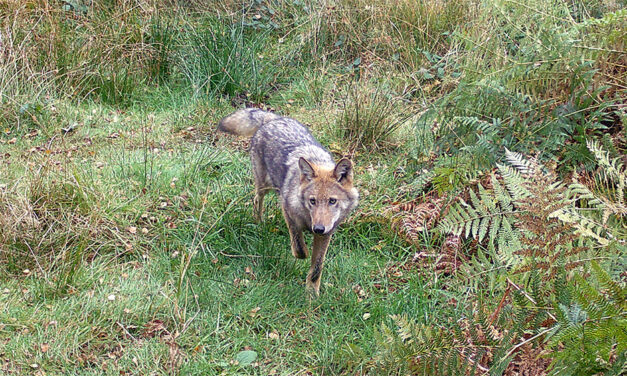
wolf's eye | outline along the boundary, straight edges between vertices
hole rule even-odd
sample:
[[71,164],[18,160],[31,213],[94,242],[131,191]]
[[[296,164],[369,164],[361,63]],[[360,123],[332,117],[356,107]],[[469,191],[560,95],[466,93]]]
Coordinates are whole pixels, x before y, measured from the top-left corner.
[[336,204],[337,200],[336,198],[330,198],[329,200],[329,204],[332,205]]
[[316,199],[314,198],[310,198],[310,200],[309,200],[311,205],[315,205],[316,203]]

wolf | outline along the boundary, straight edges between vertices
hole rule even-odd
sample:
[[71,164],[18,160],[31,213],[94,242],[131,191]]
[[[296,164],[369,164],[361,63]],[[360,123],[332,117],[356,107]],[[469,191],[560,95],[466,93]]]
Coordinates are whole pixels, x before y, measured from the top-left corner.
[[329,152],[316,140],[308,129],[296,120],[256,108],[245,108],[232,113],[219,121],[217,130],[231,134],[251,137],[250,154],[255,186],[253,205],[255,219],[261,222],[264,208],[263,201],[266,193],[273,190],[278,192],[282,212],[289,231],[293,256],[300,259],[306,259],[309,253],[303,234],[305,230],[313,232],[313,242],[311,256],[311,265],[306,280],[306,288],[319,296],[320,279],[326,254],[332,235],[338,227],[357,206],[359,201],[359,194],[353,183],[353,163],[348,159],[344,158],[335,163]]

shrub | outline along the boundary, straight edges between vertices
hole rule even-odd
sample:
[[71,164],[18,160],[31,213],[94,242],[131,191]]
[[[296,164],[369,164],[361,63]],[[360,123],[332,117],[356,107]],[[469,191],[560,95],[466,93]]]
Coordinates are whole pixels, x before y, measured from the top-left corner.
[[380,148],[389,144],[391,135],[409,118],[401,113],[401,100],[390,93],[378,88],[373,88],[367,85],[361,85],[355,84],[348,89],[343,104],[343,109],[337,121],[337,128],[342,132],[342,136],[350,143],[352,148]]

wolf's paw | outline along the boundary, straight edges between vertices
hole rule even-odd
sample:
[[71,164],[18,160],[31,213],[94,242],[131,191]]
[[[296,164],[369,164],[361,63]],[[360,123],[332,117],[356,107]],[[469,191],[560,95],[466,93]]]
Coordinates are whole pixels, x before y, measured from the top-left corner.
[[318,298],[320,294],[319,289],[319,283],[313,283],[307,279],[306,284],[306,290],[311,298],[313,299]]

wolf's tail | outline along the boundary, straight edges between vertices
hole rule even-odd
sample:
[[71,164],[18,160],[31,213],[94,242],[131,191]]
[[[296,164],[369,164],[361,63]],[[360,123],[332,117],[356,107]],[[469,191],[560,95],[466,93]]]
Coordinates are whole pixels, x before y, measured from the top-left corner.
[[252,136],[261,125],[272,120],[279,118],[279,116],[271,112],[264,111],[256,108],[247,108],[245,109],[241,109],[223,118],[218,124],[218,130],[223,132],[243,136]]

